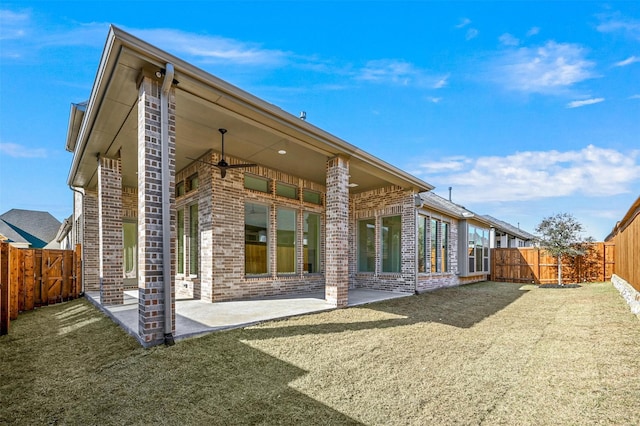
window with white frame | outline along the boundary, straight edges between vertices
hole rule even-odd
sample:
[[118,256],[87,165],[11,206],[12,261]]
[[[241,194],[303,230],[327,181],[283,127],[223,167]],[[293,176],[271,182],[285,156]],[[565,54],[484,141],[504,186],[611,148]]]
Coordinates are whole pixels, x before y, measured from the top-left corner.
[[401,220],[401,215],[393,216],[383,217],[381,223],[381,242],[382,272],[398,273],[401,272],[401,241],[402,237]]
[[375,272],[375,219],[373,218],[358,220],[357,238],[358,242],[357,248],[358,264],[358,272]]
[[418,273],[441,273],[450,271],[449,256],[450,258],[449,243],[450,224],[440,219],[418,215]]

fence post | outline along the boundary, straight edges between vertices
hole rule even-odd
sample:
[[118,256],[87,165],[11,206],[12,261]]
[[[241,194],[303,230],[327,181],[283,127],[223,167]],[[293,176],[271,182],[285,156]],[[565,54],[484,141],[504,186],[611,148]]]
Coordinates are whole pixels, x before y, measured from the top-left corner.
[[10,325],[9,304],[10,294],[8,274],[9,270],[9,244],[2,242],[0,245],[0,335],[8,334]]

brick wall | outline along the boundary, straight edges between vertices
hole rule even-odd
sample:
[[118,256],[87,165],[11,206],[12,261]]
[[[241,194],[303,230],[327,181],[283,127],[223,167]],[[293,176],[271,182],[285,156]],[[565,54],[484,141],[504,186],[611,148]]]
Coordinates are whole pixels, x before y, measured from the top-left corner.
[[98,208],[98,192],[86,190],[82,203],[83,203],[82,224],[81,228],[83,229],[81,239],[83,245],[82,249],[83,261],[83,281],[84,291],[99,291],[100,287],[99,276],[99,262],[100,258],[99,249]]
[[122,187],[121,164],[120,159],[115,159],[100,157],[98,167],[98,208],[100,289],[100,299],[102,304],[106,305],[123,304],[123,261],[122,257],[123,249],[122,226]]
[[[349,250],[350,286],[357,288],[368,288],[381,290],[411,293],[415,292],[416,262],[416,224],[415,193],[411,190],[407,190],[394,186],[388,187],[353,195],[351,197],[351,215],[349,235]],[[381,263],[381,230],[383,216],[401,216],[402,229],[401,242],[401,271],[397,273],[382,272]],[[357,249],[357,226],[359,219],[375,218],[375,272],[358,272]]]
[[[161,137],[160,87],[158,82],[144,77],[139,88],[138,115],[138,245],[139,300],[139,335],[143,342],[150,344],[164,341],[164,312],[165,308],[164,279],[170,280],[172,322],[175,326],[175,194],[173,190],[175,186],[175,99],[174,89],[170,89],[168,142],[169,148],[169,195],[171,259],[163,259],[163,221]],[[169,277],[163,277],[163,261],[170,262],[171,272]]]
[[[275,185],[277,181],[324,193],[324,186],[274,170],[259,166],[248,169],[229,170],[225,178],[221,179],[219,170],[201,162],[196,162],[176,174],[177,183],[197,172],[199,179],[199,188],[176,198],[176,209],[185,208],[185,233],[189,228],[188,206],[197,202],[199,217],[199,260],[200,270],[195,274],[177,275],[178,291],[192,292],[193,297],[212,302],[226,301],[258,297],[305,293],[311,291],[323,291],[325,282],[322,274],[303,274],[302,232],[297,232],[298,256],[295,274],[277,275],[276,252],[276,208],[281,207],[297,210],[298,230],[302,228],[303,212],[319,213],[323,222],[323,206],[303,202],[301,190],[298,199],[290,199],[275,195]],[[270,273],[259,276],[245,276],[245,250],[244,209],[245,201],[269,206],[270,211],[268,228]],[[244,188],[244,172],[271,179],[271,193],[265,193]],[[214,152],[206,155],[203,160],[214,164],[220,160],[219,154]],[[225,160],[230,164],[245,163],[242,159],[226,156]],[[189,263],[188,246],[185,246],[185,263]]]

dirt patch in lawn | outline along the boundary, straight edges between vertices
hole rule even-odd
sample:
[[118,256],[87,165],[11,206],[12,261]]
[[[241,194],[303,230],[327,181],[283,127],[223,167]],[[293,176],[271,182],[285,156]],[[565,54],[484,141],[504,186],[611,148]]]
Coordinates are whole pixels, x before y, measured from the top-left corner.
[[152,424],[555,424],[640,424],[640,324],[610,283],[587,284],[571,291],[545,291],[534,286],[487,282],[358,307],[309,315],[179,342],[175,346],[144,349],[85,301],[75,301],[22,314],[12,325],[11,335],[0,337],[0,424]]

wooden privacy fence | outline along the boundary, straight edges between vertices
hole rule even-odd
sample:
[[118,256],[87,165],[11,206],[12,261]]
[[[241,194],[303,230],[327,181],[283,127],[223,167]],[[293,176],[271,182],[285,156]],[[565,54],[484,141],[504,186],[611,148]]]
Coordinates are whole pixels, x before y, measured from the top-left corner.
[[[490,279],[494,281],[543,284],[556,284],[558,279],[557,268],[557,258],[538,248],[497,248],[491,250],[491,272]],[[610,280],[614,270],[614,264],[615,244],[598,242],[589,245],[585,255],[573,258],[565,257],[562,264],[562,283],[600,282]]]
[[75,250],[21,249],[13,247],[6,243],[0,243],[0,334],[7,334],[9,326],[9,321],[17,318],[19,312],[33,310],[34,308],[77,298],[82,293],[81,270],[81,249],[79,244]]

